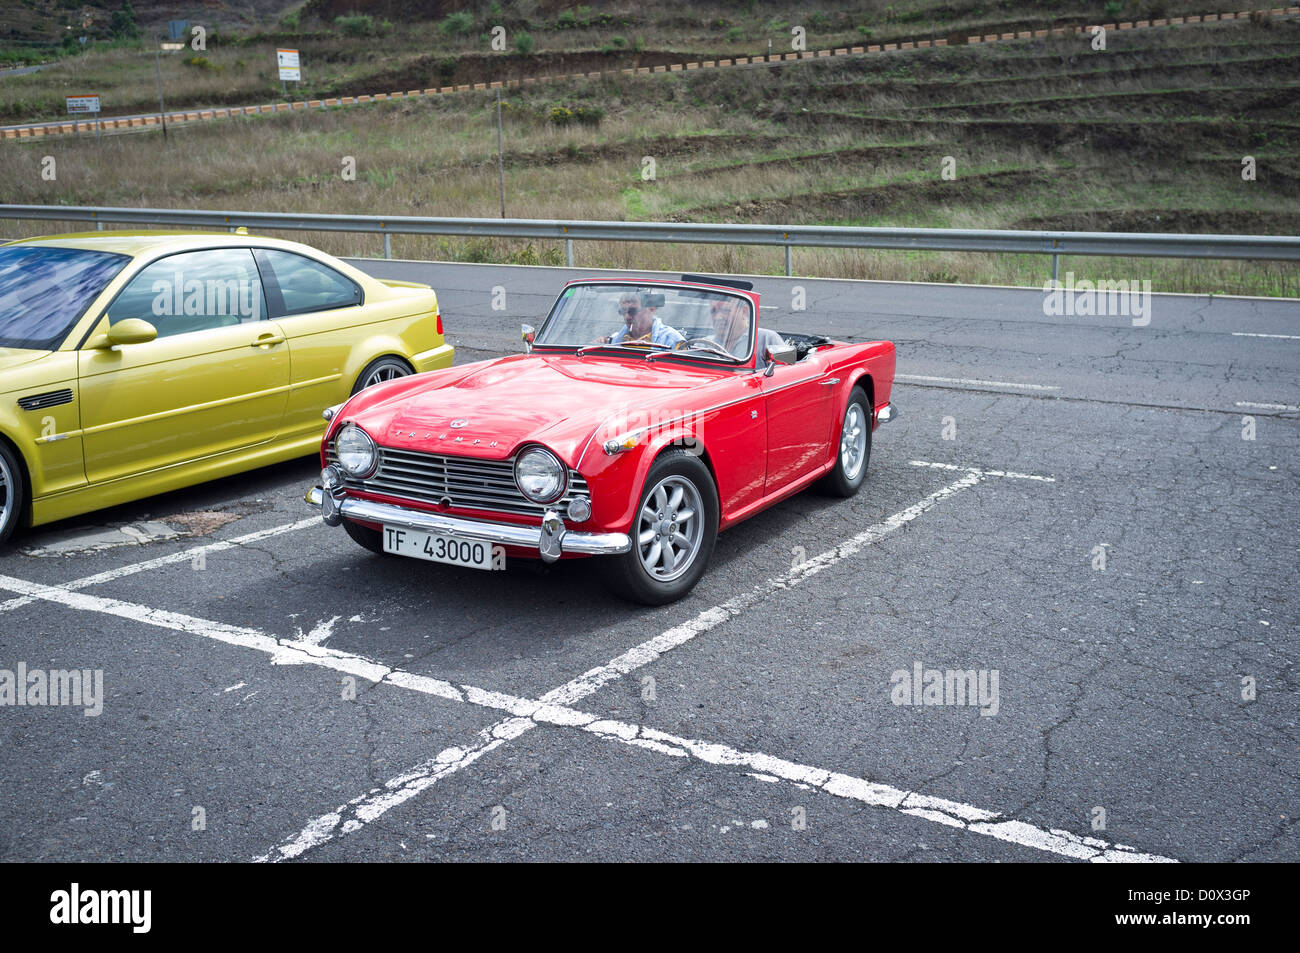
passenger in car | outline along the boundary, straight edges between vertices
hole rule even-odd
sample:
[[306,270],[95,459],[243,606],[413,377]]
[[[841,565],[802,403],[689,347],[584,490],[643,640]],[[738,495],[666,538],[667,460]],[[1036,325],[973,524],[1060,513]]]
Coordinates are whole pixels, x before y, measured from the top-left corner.
[[[715,332],[708,339],[719,344],[735,356],[744,358],[747,354],[750,320],[745,304],[737,299],[728,298],[712,301],[710,307],[710,315]],[[764,328],[757,330],[759,363],[765,363],[768,348],[783,345],[784,341],[777,332]]]

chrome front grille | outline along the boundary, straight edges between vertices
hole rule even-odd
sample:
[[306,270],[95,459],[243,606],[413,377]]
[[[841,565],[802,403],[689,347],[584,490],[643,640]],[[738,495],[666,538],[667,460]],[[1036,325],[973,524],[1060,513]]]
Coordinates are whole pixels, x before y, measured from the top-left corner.
[[[548,507],[528,501],[517,488],[513,474],[514,459],[495,461],[443,455],[380,447],[380,464],[375,474],[367,480],[345,479],[344,487],[435,504],[446,502],[450,506],[541,517]],[[569,501],[578,496],[590,496],[586,481],[577,471],[570,470],[567,490],[562,499],[548,506],[563,511]],[[327,462],[336,463],[335,449],[332,441],[326,448]]]

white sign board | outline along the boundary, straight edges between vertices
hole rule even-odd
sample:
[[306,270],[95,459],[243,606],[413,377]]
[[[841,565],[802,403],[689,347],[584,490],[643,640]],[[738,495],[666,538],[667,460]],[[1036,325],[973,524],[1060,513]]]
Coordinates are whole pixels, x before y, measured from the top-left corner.
[[100,97],[96,95],[89,96],[65,96],[68,114],[100,113]]
[[283,81],[300,81],[299,51],[290,49],[277,49],[277,61],[279,72],[279,79]]

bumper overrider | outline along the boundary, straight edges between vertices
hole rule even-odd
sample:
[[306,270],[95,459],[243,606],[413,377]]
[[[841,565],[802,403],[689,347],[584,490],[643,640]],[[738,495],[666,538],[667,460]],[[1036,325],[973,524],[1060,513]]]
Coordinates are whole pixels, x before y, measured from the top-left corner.
[[887,404],[876,412],[877,424],[883,424],[897,420],[900,414],[896,406],[892,402]]
[[332,466],[322,471],[322,484],[311,488],[304,497],[308,505],[319,507],[323,521],[329,526],[338,526],[344,518],[412,531],[449,536],[459,539],[536,549],[544,563],[556,562],[562,554],[609,555],[625,553],[631,549],[631,539],[626,533],[596,533],[569,530],[557,510],[546,508],[540,525],[522,525],[459,517],[347,496],[342,477]]

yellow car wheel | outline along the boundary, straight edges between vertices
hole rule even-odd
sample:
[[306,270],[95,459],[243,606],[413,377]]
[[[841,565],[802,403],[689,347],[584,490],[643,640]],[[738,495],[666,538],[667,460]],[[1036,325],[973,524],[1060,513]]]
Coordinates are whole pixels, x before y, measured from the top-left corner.
[[12,536],[21,519],[25,497],[25,490],[23,470],[15,455],[8,446],[0,441],[0,543],[4,542]]
[[409,375],[414,372],[410,365],[400,358],[392,356],[384,356],[373,361],[362,371],[352,391],[353,396],[362,390],[379,383]]

